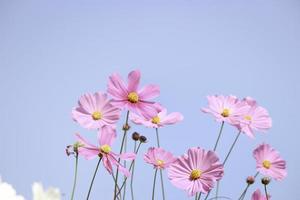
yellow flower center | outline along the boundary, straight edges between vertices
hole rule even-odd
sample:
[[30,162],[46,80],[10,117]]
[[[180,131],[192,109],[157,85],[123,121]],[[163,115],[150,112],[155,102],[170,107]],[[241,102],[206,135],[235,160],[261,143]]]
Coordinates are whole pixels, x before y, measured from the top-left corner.
[[111,147],[109,145],[105,144],[104,146],[103,144],[100,148],[100,149],[103,153],[107,154],[111,151]]
[[230,113],[230,110],[228,108],[224,108],[221,114],[223,117],[229,117]]
[[195,169],[191,171],[190,175],[190,179],[192,180],[196,180],[200,178],[202,173],[202,171],[198,169]]
[[132,103],[137,103],[139,101],[139,97],[137,93],[135,92],[130,92],[128,95],[128,101]]
[[159,159],[156,161],[157,166],[162,167],[164,165],[164,161]]
[[252,117],[248,115],[247,115],[243,118],[246,120],[251,121],[252,119]]
[[155,124],[159,124],[160,122],[160,118],[157,116],[156,116],[152,118],[152,123]]
[[103,117],[102,116],[101,112],[97,111],[96,111],[92,113],[92,118],[95,120],[99,120]]
[[272,165],[270,161],[266,160],[264,160],[263,163],[263,167],[267,169],[269,169],[271,166]]

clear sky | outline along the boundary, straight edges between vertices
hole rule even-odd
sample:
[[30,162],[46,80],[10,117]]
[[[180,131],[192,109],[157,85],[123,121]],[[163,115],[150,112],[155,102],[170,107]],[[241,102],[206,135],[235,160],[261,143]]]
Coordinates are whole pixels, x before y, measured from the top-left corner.
[[[71,120],[70,114],[72,107],[76,105],[78,97],[85,92],[106,91],[107,77],[114,72],[119,72],[125,77],[131,69],[140,69],[142,73],[142,84],[151,83],[159,84],[161,88],[161,96],[157,99],[171,111],[179,111],[186,117],[182,123],[161,129],[161,142],[163,147],[177,155],[183,154],[189,147],[200,146],[207,149],[213,146],[220,124],[214,122],[211,117],[200,112],[200,108],[207,105],[205,96],[209,94],[233,94],[240,97],[251,96],[268,109],[273,120],[273,128],[265,134],[260,134],[253,140],[243,135],[228,162],[224,179],[221,183],[220,193],[235,199],[243,191],[245,177],[255,173],[255,162],[252,156],[252,150],[263,141],[269,143],[281,152],[288,164],[288,177],[281,183],[274,181],[268,186],[273,199],[294,199],[300,195],[298,187],[300,175],[299,170],[300,159],[298,152],[300,123],[299,118],[300,86],[299,81],[300,55],[300,1],[296,0],[210,1],[183,0],[165,1],[134,1],[66,0],[36,1],[0,0],[0,88],[1,94],[0,137],[0,173],[3,179],[13,184],[19,192],[31,200],[31,184],[35,181],[41,181],[47,186],[58,186],[66,196],[62,199],[68,199],[72,185],[74,160],[65,156],[64,147],[74,141],[74,132],[79,132],[95,142],[96,133],[87,131]],[[150,199],[152,183],[153,169],[144,163],[140,154],[136,170],[136,199]],[[92,199],[111,199],[112,191],[112,179],[101,166],[92,194]],[[81,159],[79,166],[79,181],[76,200],[84,199],[96,162]],[[225,126],[218,154],[223,158],[237,132],[229,126]],[[184,192],[174,187],[166,180],[167,199],[177,200],[188,199]],[[149,143],[141,148],[143,152],[154,143],[154,130],[133,126],[132,131],[136,130],[149,137]],[[251,190],[261,186],[258,182]],[[118,142],[113,148],[117,149]],[[160,200],[160,191],[157,195]]]

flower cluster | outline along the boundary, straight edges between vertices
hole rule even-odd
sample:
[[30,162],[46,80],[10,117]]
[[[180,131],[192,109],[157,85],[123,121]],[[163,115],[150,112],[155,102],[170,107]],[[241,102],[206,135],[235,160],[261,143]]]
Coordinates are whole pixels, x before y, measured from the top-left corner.
[[[136,159],[141,148],[146,143],[150,143],[145,136],[136,132],[132,133],[132,151],[127,152],[129,144],[127,135],[132,128],[131,122],[136,125],[142,125],[152,129],[157,139],[155,144],[151,145],[144,154],[144,161],[153,167],[154,173],[152,200],[155,199],[156,178],[159,172],[161,182],[162,200],[166,200],[166,192],[163,185],[165,171],[170,182],[176,187],[186,192],[188,196],[194,196],[196,200],[200,200],[202,196],[206,200],[215,186],[220,187],[217,183],[222,179],[228,159],[241,133],[253,138],[256,132],[265,132],[272,127],[272,121],[267,110],[261,106],[251,97],[240,99],[234,96],[213,95],[208,97],[208,107],[202,108],[203,112],[212,115],[216,121],[221,123],[221,127],[213,149],[207,150],[200,147],[191,147],[183,155],[175,156],[169,151],[161,147],[159,136],[162,127],[183,121],[183,115],[178,112],[167,113],[167,109],[153,99],[161,93],[157,85],[150,84],[139,88],[141,75],[139,70],[134,70],[128,74],[128,79],[126,83],[117,72],[108,77],[107,92],[86,93],[79,98],[78,104],[72,111],[72,119],[82,127],[95,132],[97,145],[92,144],[79,134],[75,135],[76,139],[75,143],[66,147],[66,154],[75,156],[75,175],[71,199],[74,200],[77,176],[78,160],[80,156],[87,160],[98,158],[98,162],[92,177],[86,200],[88,200],[101,162],[106,170],[112,177],[115,184],[112,190],[113,200],[125,200],[126,185],[129,178],[132,199],[134,199],[134,174]],[[253,193],[252,200],[270,199],[267,189],[270,179],[281,180],[287,176],[286,164],[277,151],[268,144],[264,144],[258,146],[253,152],[256,163],[257,174],[247,177],[247,186],[238,199],[244,199],[249,188],[255,181],[258,175],[263,175],[262,182],[266,194],[261,193],[259,189]],[[224,160],[218,156],[217,147],[220,142],[222,131],[225,124],[235,127],[238,133],[229,150]],[[123,111],[126,115],[122,129],[123,133],[117,133],[117,124]],[[120,146],[119,151],[113,150],[114,141],[120,137]],[[119,178],[120,172],[124,175],[124,179]],[[217,191],[215,199],[219,198]]]

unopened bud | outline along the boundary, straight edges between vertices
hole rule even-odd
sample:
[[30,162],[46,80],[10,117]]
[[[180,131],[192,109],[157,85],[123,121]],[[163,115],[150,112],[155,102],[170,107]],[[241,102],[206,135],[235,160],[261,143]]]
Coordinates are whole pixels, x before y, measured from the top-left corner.
[[262,184],[267,185],[270,183],[271,179],[267,177],[265,177],[261,179]]
[[140,142],[142,143],[146,143],[147,142],[147,138],[145,136],[141,135],[139,138]]
[[123,126],[123,130],[126,131],[128,131],[130,128],[129,124],[124,124]]
[[254,183],[255,182],[255,178],[252,176],[248,176],[246,180],[246,182],[250,185]]
[[135,141],[138,141],[140,138],[140,134],[136,132],[135,131],[132,135],[132,139]]

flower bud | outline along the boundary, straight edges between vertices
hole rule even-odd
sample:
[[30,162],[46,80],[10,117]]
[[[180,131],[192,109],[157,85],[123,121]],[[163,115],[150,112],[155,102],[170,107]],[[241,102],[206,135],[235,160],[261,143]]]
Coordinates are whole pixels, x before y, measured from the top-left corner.
[[135,141],[138,141],[140,137],[140,134],[136,132],[135,131],[132,135],[132,139]]
[[251,185],[252,184],[255,182],[255,178],[252,176],[248,176],[246,180],[247,184]]
[[147,138],[145,136],[141,135],[139,138],[139,141],[142,143],[146,143],[147,142]]
[[124,124],[122,129],[125,131],[128,131],[130,128],[129,124]]
[[261,180],[262,184],[267,185],[270,183],[271,179],[268,177],[263,177]]

